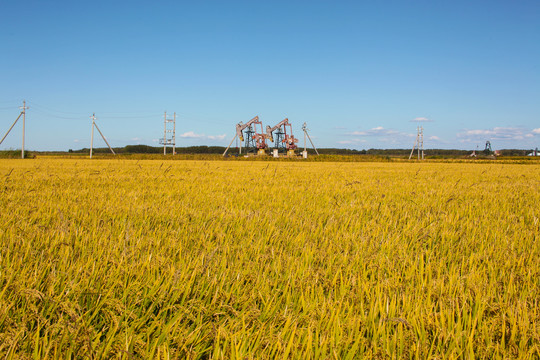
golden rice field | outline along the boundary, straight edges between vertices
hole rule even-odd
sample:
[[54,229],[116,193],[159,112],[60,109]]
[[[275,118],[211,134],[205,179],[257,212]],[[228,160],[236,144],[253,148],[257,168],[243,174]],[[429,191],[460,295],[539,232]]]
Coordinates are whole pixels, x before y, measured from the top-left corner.
[[540,164],[498,163],[403,163],[285,162],[46,159],[0,161],[0,357],[8,359],[101,358],[126,359],[455,359],[540,358]]

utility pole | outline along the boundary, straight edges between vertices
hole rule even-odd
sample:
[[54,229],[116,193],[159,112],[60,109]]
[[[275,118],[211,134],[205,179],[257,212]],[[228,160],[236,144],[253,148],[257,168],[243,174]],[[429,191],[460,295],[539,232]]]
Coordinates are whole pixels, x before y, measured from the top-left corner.
[[[171,145],[173,149],[173,155],[177,154],[176,153],[175,146],[175,141],[176,119],[176,115],[175,111],[172,119],[167,119],[167,113],[165,110],[164,115],[164,135],[162,139],[160,139],[160,144],[164,144],[163,154],[166,155],[166,151],[167,145]],[[173,126],[171,130],[171,128],[166,125],[169,123],[173,123]],[[168,133],[171,133],[171,136],[167,136]]]
[[175,137],[176,121],[176,113],[174,112],[173,129],[172,137],[173,143],[173,155],[176,155],[175,146]]
[[317,155],[320,155],[317,150],[308,132],[310,130],[307,128],[307,124],[304,122],[302,129],[304,132],[304,150],[303,157],[306,158],[307,158],[306,141],[306,135],[308,140],[309,139],[310,142]]
[[423,127],[418,125],[417,130],[417,136],[409,157],[409,161],[411,159],[414,152],[415,148],[417,149],[417,159],[420,160],[420,159],[424,160],[424,152],[423,131]]
[[[23,115],[24,111],[24,110],[20,112],[20,113],[16,119],[6,133],[0,141],[0,145],[3,142],[13,128],[16,124],[22,115]],[[25,104],[24,106],[23,104],[23,108],[26,108]],[[21,108],[20,106],[19,108]],[[23,138],[24,140],[24,137]]]
[[94,128],[96,128],[97,129],[102,138],[109,148],[113,155],[117,155],[116,154],[108,142],[95,121],[96,117],[94,112],[92,116],[91,115],[92,121],[91,141],[90,156],[91,159],[92,157],[93,146]]
[[423,132],[423,128],[421,125],[420,130],[420,139],[421,155],[421,159],[424,160],[424,149]]
[[417,160],[420,160],[420,143],[421,131],[419,126],[417,129],[417,146],[418,144],[417,151]]
[[304,125],[302,129],[303,129],[304,133],[304,153],[307,154],[306,143],[306,123],[304,123]]
[[21,158],[24,159],[24,155],[25,139],[25,115],[26,109],[29,109],[29,107],[26,107],[26,103],[24,99],[23,102],[23,106],[19,108],[23,109],[22,110],[23,119],[22,132],[22,143]]
[[91,115],[92,123],[91,138],[90,155],[90,159],[92,158],[93,150],[93,142],[94,136],[95,118],[95,113],[93,113],[92,117]]
[[164,149],[164,155],[166,155],[166,149],[167,129],[167,125],[166,110],[164,113],[164,135],[163,139]]

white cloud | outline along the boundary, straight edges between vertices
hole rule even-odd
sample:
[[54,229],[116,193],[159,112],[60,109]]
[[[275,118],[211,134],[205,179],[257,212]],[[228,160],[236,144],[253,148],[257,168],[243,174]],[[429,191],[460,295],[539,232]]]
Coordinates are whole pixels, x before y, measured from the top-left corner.
[[431,122],[434,121],[425,117],[417,117],[412,120],[409,121],[414,122]]
[[[528,137],[530,137],[528,133],[524,129],[520,128],[508,127],[495,127],[491,129],[475,129],[465,130],[457,134],[457,136],[461,142],[469,142],[489,140],[497,140],[501,141],[510,140],[523,140]],[[531,132],[535,133],[536,129]]]
[[193,131],[189,131],[179,135],[180,138],[193,139],[207,140],[214,141],[220,141],[225,139],[226,138],[226,134],[216,135],[211,135],[199,134]]
[[354,139],[350,140],[345,140],[337,141],[338,144],[347,145],[352,145],[361,143],[365,143],[368,141],[361,139]]
[[532,132],[534,134],[540,134],[540,128],[535,128],[537,129],[533,129]]
[[221,134],[223,135],[209,135],[206,137],[210,140],[224,140],[226,138],[226,134]]
[[386,129],[382,126],[378,126],[367,131],[356,131],[348,133],[346,133],[346,135],[353,136],[378,136],[391,135],[395,135],[399,134],[399,132],[395,130],[391,129]]
[[427,139],[432,140],[434,140],[437,141],[441,139],[437,136],[431,136]]
[[[408,147],[416,136],[417,135],[392,129],[388,129],[381,126],[376,126],[369,130],[361,131],[355,131],[342,134],[347,137],[346,139],[336,142],[343,145],[349,144],[370,143],[377,142],[384,143],[384,146],[403,146]],[[370,140],[366,140],[368,137]]]
[[204,137],[204,134],[198,134],[192,131],[188,131],[180,135],[181,138],[200,138]]
[[473,136],[478,135],[487,136],[495,134],[496,133],[492,130],[468,130],[461,134],[464,135],[469,136]]
[[134,138],[129,139],[132,141],[141,141],[142,139],[138,137],[134,137]]
[[348,133],[345,135],[360,136],[365,136],[369,135],[368,132],[362,131],[356,131]]
[[80,141],[80,139],[74,139],[73,142],[75,143],[79,143]]

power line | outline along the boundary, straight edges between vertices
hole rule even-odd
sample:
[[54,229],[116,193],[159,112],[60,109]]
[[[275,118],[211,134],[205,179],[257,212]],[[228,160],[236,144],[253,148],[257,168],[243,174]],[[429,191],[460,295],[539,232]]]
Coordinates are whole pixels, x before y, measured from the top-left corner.
[[34,111],[38,113],[40,113],[49,117],[58,118],[58,119],[75,120],[83,120],[86,118],[80,117],[70,117],[55,115],[43,110],[34,108]]
[[[60,119],[71,120],[85,120],[87,117],[86,113],[78,112],[69,112],[58,110],[42,105],[38,103],[32,102],[33,109],[35,111],[48,116]],[[147,119],[152,120],[162,115],[160,113],[154,112],[143,112],[145,113],[137,112],[104,112],[100,114],[100,119]],[[227,121],[220,119],[212,119],[201,117],[192,114],[178,113],[177,114],[189,120],[202,121],[209,123],[223,123]],[[18,106],[2,107],[0,109],[14,109]]]
[[0,104],[15,104],[20,103],[21,100],[17,99],[18,100],[8,100],[0,101]]
[[154,119],[160,115],[154,114],[154,115],[144,116],[133,116],[129,115],[121,116],[109,116],[105,115],[104,117],[102,114],[101,118],[114,119]]
[[40,108],[45,111],[67,115],[73,115],[86,116],[86,114],[81,112],[69,112],[57,110],[42,105],[37,103],[32,102],[32,106]]
[[[52,117],[63,119],[76,119],[81,120],[86,119],[86,115],[82,113],[74,112],[68,112],[55,110],[38,104],[35,106],[33,102],[33,106],[42,113]],[[145,113],[143,116],[139,113],[129,113],[126,112],[122,113],[102,113],[100,118],[113,119],[154,119],[158,116],[161,116],[157,113]],[[76,116],[69,116],[74,115]]]

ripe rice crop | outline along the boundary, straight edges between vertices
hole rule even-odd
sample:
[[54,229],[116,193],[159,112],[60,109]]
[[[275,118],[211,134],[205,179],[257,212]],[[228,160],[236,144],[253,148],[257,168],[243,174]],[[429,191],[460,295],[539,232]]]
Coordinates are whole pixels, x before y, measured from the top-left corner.
[[267,358],[322,359],[387,358],[540,358],[540,164],[484,163],[371,163],[129,160],[37,159],[33,160],[0,160],[0,356],[9,359],[81,358],[156,359],[234,359]]

